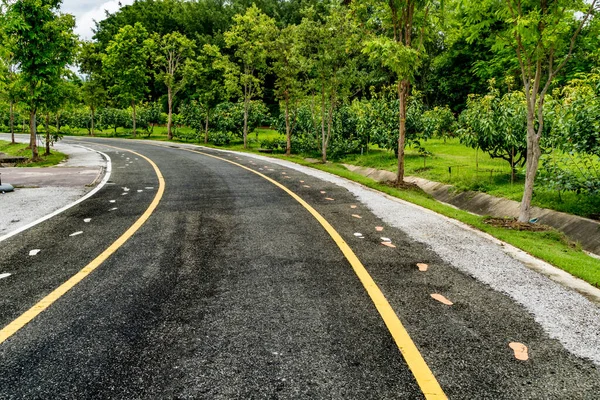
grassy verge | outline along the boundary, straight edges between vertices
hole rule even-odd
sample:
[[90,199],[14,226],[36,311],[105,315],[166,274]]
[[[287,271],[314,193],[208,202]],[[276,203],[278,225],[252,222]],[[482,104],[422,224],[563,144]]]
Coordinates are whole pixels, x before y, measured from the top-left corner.
[[[40,160],[35,162],[27,161],[17,164],[20,167],[46,167],[56,165],[67,158],[67,155],[53,150],[49,156],[42,156],[44,150],[40,148]],[[11,144],[9,141],[0,141],[0,152],[15,156],[27,157],[31,158],[31,150],[28,149],[28,144],[22,143]]]
[[[467,147],[461,144],[458,138],[451,138],[446,141],[439,139],[431,139],[422,143],[432,155],[425,158],[414,148],[407,147],[405,159],[406,174],[452,185],[458,190],[470,190],[482,192],[495,196],[520,201],[523,193],[524,177],[523,173],[518,173],[515,181],[511,182],[510,166],[506,161],[499,159],[494,159],[485,153]],[[581,216],[588,217],[598,213],[600,209],[600,196],[583,195],[570,192],[561,193],[560,197],[557,192],[548,190],[538,186],[535,190],[532,202],[534,206],[551,209]],[[397,172],[397,160],[393,152],[372,148],[362,155],[356,154],[349,155],[338,161],[343,163]]]

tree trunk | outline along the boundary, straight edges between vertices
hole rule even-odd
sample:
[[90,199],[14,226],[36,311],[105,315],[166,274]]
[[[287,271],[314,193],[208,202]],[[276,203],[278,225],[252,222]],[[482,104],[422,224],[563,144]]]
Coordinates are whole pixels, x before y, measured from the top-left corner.
[[168,110],[167,131],[167,139],[171,141],[173,137],[172,132],[172,89],[169,85],[168,90]]
[[325,91],[324,86],[322,83],[321,94],[321,122],[322,144],[322,162],[326,164],[327,158],[327,146],[325,132]]
[[133,136],[135,139],[136,135],[136,113],[135,102],[132,102],[132,107],[133,125]]
[[34,108],[30,112],[30,120],[29,124],[30,134],[30,148],[32,152],[32,161],[37,161],[39,158],[38,150],[36,140],[37,140],[36,133],[37,135],[36,128],[36,110]]
[[286,90],[285,97],[285,112],[286,132],[286,136],[287,140],[286,147],[286,151],[285,155],[290,157],[291,151],[291,133],[289,117],[289,96]]
[[247,143],[248,125],[248,118],[249,100],[245,98],[244,103],[244,118],[243,133],[244,149],[248,148],[247,147]]
[[94,107],[90,107],[91,113],[91,136],[94,136],[95,132],[94,131],[94,127],[95,113],[95,109]]
[[50,141],[49,122],[49,113],[46,113],[45,122],[45,128],[46,132],[45,133],[45,151],[44,155],[46,156],[50,155]]
[[10,104],[10,123],[9,121],[10,127],[11,139],[11,143],[13,144],[17,143],[15,142],[14,123],[14,103],[11,99]]
[[206,113],[205,128],[204,143],[207,144],[208,142],[208,136],[209,118],[209,109],[207,106]]
[[406,131],[406,104],[408,96],[409,83],[407,80],[403,80],[398,83],[399,114],[399,127],[398,150],[398,169],[396,183],[397,185],[401,184],[404,180],[405,169],[404,168],[404,151]]
[[527,222],[530,220],[531,202],[533,194],[534,184],[535,178],[538,168],[541,151],[539,144],[540,140],[535,131],[534,122],[534,118],[528,111],[527,122],[527,148],[526,171],[525,184],[523,197],[521,202],[519,218],[518,219],[519,222]]

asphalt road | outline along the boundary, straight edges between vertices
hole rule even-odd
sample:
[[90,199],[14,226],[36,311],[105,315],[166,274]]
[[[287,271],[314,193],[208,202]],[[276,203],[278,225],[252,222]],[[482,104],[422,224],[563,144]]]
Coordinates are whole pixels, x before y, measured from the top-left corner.
[[[86,144],[111,156],[114,170],[108,184],[90,199],[45,222],[0,243],[0,272],[10,271],[11,277],[0,280],[0,328],[7,326],[100,255],[124,234],[151,206],[161,186],[153,166],[141,156],[106,145],[133,150],[155,162],[165,180],[164,195],[146,222],[99,266],[0,344],[0,399],[100,398],[131,399],[171,398],[234,399],[246,398],[415,399],[426,397],[411,356],[405,358],[348,258],[319,221],[297,200],[265,178],[223,160],[179,148],[132,141],[86,139]],[[410,239],[402,231],[385,225],[345,189],[298,172],[245,157],[201,150],[250,168],[284,185],[315,209],[342,237],[378,285],[448,398],[462,399],[599,399],[600,369],[591,362],[572,356],[555,340],[549,338],[529,314],[515,302],[444,263],[432,250]],[[431,293],[459,294],[471,300],[448,306],[431,298]],[[529,360],[517,360],[508,346],[510,342],[528,343]],[[422,273],[415,264],[426,263],[433,269]],[[381,245],[382,236],[389,238],[396,248]]]

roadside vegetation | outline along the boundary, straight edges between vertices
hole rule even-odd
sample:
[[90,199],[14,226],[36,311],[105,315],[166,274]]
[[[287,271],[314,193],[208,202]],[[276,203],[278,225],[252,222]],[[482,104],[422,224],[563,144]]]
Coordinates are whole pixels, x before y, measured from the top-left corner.
[[[453,185],[458,190],[476,190],[522,202],[518,222],[529,223],[531,206],[535,205],[598,219],[600,204],[600,0],[485,0],[474,2],[455,0],[359,0],[348,2],[333,0],[263,0],[252,4],[239,0],[138,0],[97,22],[93,40],[81,41],[73,32],[75,18],[60,11],[61,0],[17,0],[0,4],[0,127],[8,132],[29,132],[31,160],[38,163],[37,135],[43,136],[46,144],[67,134],[190,142],[239,150],[267,152],[301,162],[310,157],[323,163],[310,165],[364,181],[341,167],[342,162],[396,172],[394,187],[368,183],[431,208],[442,207],[426,196],[413,192],[403,178],[412,175]],[[513,237],[521,248],[566,269],[598,265],[595,260],[565,258],[564,254],[578,253],[552,232],[521,233],[493,227],[466,213],[455,217],[497,236]]]
[[0,140],[0,152],[8,155],[21,157],[25,157],[26,160],[17,164],[17,166],[24,167],[44,167],[57,165],[68,157],[60,152],[54,151],[50,154],[46,156],[40,156],[36,162],[28,158],[31,152],[28,144],[18,143],[11,144],[10,142]]

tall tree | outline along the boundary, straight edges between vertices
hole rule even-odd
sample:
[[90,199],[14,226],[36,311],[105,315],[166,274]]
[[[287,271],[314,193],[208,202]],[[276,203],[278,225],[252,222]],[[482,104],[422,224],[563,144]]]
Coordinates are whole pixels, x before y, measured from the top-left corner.
[[82,42],[79,51],[77,59],[80,71],[84,76],[81,92],[84,103],[89,107],[91,116],[90,123],[91,124],[90,135],[94,136],[96,113],[97,109],[105,103],[106,99],[106,91],[102,79],[103,68],[102,67],[102,55],[99,51],[98,46],[92,42]]
[[226,46],[234,51],[232,60],[223,60],[222,66],[225,71],[226,85],[230,92],[241,95],[244,107],[244,119],[243,132],[244,148],[247,148],[248,124],[248,115],[250,107],[250,101],[262,93],[262,86],[267,68],[267,61],[272,42],[276,35],[277,29],[274,20],[263,13],[253,4],[244,15],[237,14],[234,18],[234,25],[224,35]]
[[172,140],[172,112],[174,96],[181,90],[185,83],[184,78],[186,75],[182,73],[184,68],[185,62],[194,55],[195,42],[189,39],[184,35],[177,32],[173,32],[167,34],[156,40],[158,44],[157,49],[157,55],[155,62],[160,70],[157,75],[167,89],[168,112],[167,125],[167,130],[168,140]]
[[19,64],[20,74],[26,90],[25,101],[29,110],[30,118],[30,145],[32,153],[32,159],[38,159],[38,151],[36,143],[36,118],[37,110],[45,103],[44,86],[52,83],[59,79],[67,64],[73,60],[76,38],[73,32],[75,21],[73,15],[59,13],[60,0],[18,0],[9,6],[7,34],[14,37],[14,42],[11,47],[15,61]]
[[224,79],[222,70],[214,67],[213,65],[220,54],[218,50],[215,46],[205,45],[200,54],[195,60],[188,60],[185,66],[184,74],[187,78],[185,84],[187,89],[191,92],[190,97],[197,101],[204,112],[204,143],[208,143],[209,120],[211,112],[224,97],[223,91]]
[[[520,207],[519,222],[529,222],[535,178],[537,173],[541,151],[540,143],[544,130],[545,117],[544,112],[544,101],[554,79],[565,65],[575,49],[577,38],[582,28],[596,11],[598,0],[593,0],[587,4],[583,1],[569,0],[505,0],[502,9],[508,23],[507,34],[498,37],[497,49],[502,49],[507,46],[514,48],[520,71],[527,105],[527,156],[524,192]],[[577,12],[583,14],[578,17]]]
[[334,3],[328,9],[329,13],[324,16],[317,13],[311,8],[306,10],[306,14],[298,28],[301,44],[302,52],[307,59],[307,68],[310,72],[311,89],[320,93],[321,133],[321,150],[323,163],[327,162],[327,151],[333,128],[333,116],[338,105],[347,99],[351,88],[356,76],[357,49],[358,45],[357,27],[347,11],[347,8],[339,3]]
[[120,29],[110,42],[103,58],[103,64],[106,74],[110,81],[109,92],[118,103],[131,106],[133,115],[133,136],[136,137],[136,107],[144,98],[148,90],[147,84],[150,79],[149,58],[155,43],[150,39],[146,30],[139,22],[133,26],[128,25]]
[[406,128],[407,106],[410,93],[410,86],[422,61],[423,47],[423,36],[427,25],[430,8],[438,6],[434,0],[366,0],[362,2],[357,2],[354,7],[357,15],[363,18],[369,36],[365,42],[364,51],[372,60],[377,61],[394,73],[397,79],[397,94],[399,102],[398,119],[398,163],[396,184],[399,185],[403,183],[405,173],[404,164],[404,149],[406,141]]
[[291,133],[290,110],[295,102],[302,95],[302,88],[300,76],[306,65],[304,58],[301,53],[299,41],[298,29],[296,25],[291,25],[280,30],[275,42],[273,70],[276,76],[276,80],[275,84],[277,97],[284,103],[286,134],[286,155],[290,156],[291,150]]

